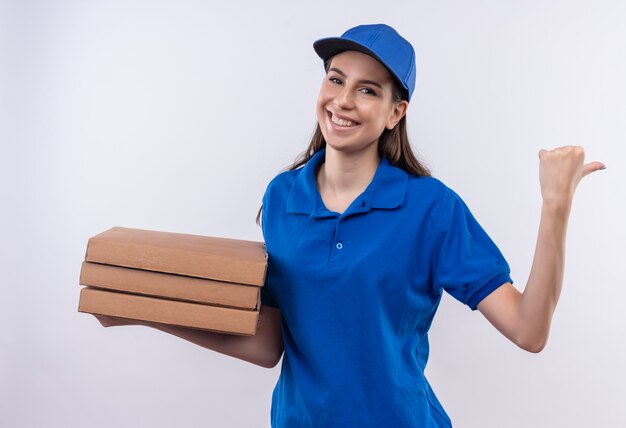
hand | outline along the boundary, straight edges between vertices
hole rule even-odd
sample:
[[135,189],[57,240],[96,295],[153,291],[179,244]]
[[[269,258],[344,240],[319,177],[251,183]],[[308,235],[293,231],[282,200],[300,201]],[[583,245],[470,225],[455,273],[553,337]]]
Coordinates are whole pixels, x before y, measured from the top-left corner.
[[96,317],[103,327],[119,326],[130,325],[142,325],[141,321],[125,318],[113,316],[97,314],[91,314]]
[[572,201],[575,190],[578,184],[582,178],[592,172],[607,168],[602,162],[591,162],[583,165],[584,157],[584,150],[582,146],[562,146],[549,151],[542,149],[539,152],[540,164],[540,179],[541,191],[544,202],[569,205]]

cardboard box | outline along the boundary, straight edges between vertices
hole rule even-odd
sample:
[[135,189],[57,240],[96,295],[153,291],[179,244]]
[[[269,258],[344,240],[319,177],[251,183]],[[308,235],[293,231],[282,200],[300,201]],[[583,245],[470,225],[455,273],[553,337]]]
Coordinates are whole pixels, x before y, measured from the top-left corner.
[[80,293],[79,312],[107,315],[138,320],[143,320],[211,331],[248,336],[256,334],[259,311],[253,311],[221,307],[138,295],[89,287],[83,287]]
[[220,306],[251,310],[258,309],[260,305],[260,287],[254,286],[237,284],[194,277],[123,267],[83,261],[81,268],[79,284],[84,285],[131,293]]
[[255,334],[261,305],[260,288],[265,282],[268,256],[263,242],[250,241],[139,229],[114,227],[89,239],[85,256],[81,269],[80,284],[89,286],[80,290],[79,312],[114,316],[247,336]]
[[262,287],[265,281],[267,265],[267,253],[263,242],[232,239],[119,227],[115,227],[90,238],[88,242],[85,261],[190,276]]

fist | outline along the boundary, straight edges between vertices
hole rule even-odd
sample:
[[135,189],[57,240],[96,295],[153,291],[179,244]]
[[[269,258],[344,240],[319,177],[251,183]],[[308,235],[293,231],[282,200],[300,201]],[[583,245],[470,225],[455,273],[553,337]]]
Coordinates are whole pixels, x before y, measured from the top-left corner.
[[545,202],[552,202],[560,204],[570,204],[577,186],[581,179],[592,172],[606,168],[604,164],[600,162],[593,162],[584,164],[585,153],[582,146],[564,146],[549,150],[540,149],[539,153],[540,165],[539,169],[540,173],[540,182],[542,197]]

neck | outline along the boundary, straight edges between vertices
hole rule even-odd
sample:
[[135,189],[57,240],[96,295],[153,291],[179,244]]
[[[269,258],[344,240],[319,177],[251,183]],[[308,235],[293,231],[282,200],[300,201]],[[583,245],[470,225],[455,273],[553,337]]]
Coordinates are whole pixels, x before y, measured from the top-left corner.
[[380,157],[378,154],[376,145],[372,145],[370,150],[359,152],[343,152],[335,150],[327,145],[325,156],[325,160],[321,165],[319,169],[317,178],[319,188],[324,190],[333,195],[350,195],[359,194],[369,185],[373,178],[380,162]]

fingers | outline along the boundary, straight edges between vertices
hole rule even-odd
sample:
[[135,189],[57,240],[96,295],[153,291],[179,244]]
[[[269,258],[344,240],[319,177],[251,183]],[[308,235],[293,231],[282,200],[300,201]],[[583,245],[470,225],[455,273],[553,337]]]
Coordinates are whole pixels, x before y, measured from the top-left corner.
[[[583,146],[562,146],[551,150],[539,149],[538,155],[540,160],[544,160],[553,156],[574,156],[578,157],[581,163],[585,155]],[[606,165],[601,162],[595,161],[583,165],[583,176],[595,171],[599,170],[606,169]]]
[[110,325],[110,323],[106,316],[101,315],[97,314],[92,314],[100,323],[103,327],[109,327]]
[[539,172],[539,178],[542,196],[545,201],[560,203],[570,203],[574,196],[575,190],[582,177],[589,174],[594,171],[606,168],[602,162],[597,161],[584,164],[585,156],[584,149],[580,146],[564,146],[549,150],[541,149],[538,154],[540,159]]
[[96,317],[103,327],[119,326],[130,325],[134,324],[133,320],[131,320],[124,318],[99,314],[91,314]]
[[606,169],[606,166],[601,162],[595,161],[583,165],[582,174],[583,177],[587,175],[592,172],[594,172],[600,170]]
[[584,150],[582,146],[576,146],[568,145],[566,146],[557,147],[551,150],[540,149],[538,153],[540,160],[542,160],[547,157],[554,156],[576,156],[584,159]]

